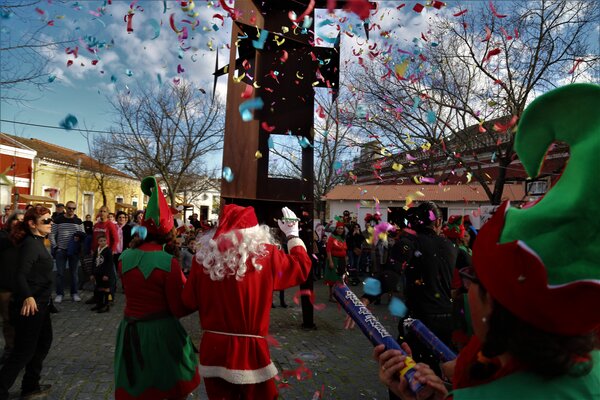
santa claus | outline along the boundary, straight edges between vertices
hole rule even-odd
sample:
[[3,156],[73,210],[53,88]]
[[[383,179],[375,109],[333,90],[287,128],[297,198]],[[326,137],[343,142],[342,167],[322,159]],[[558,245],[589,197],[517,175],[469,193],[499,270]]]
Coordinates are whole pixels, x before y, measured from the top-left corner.
[[253,208],[230,204],[225,206],[216,231],[210,240],[204,242],[193,263],[189,278],[183,291],[183,301],[187,307],[199,310],[200,324],[203,330],[200,346],[200,372],[203,377],[209,399],[276,399],[278,395],[274,381],[277,370],[271,360],[267,340],[272,299],[272,292],[298,285],[307,279],[312,264],[303,242],[298,236],[298,217],[285,206],[282,220],[278,221],[280,228],[286,237],[289,254],[285,253],[277,244],[266,225],[259,225]]

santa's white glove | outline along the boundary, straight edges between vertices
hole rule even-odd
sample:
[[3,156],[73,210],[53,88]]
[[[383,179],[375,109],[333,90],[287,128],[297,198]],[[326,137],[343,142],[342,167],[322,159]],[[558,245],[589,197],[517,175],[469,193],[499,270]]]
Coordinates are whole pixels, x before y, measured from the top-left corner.
[[293,211],[286,207],[282,208],[283,218],[280,220],[278,220],[278,224],[281,231],[285,234],[287,238],[294,237],[299,237],[299,231],[298,222],[299,220]]

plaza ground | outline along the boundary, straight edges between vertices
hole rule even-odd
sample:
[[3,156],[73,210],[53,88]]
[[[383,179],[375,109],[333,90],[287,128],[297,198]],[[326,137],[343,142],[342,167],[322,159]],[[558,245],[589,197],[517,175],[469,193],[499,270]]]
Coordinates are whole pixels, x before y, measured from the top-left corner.
[[[302,317],[300,305],[294,303],[293,299],[299,288],[288,289],[285,295],[289,308],[280,308],[278,293],[273,295],[274,303],[278,306],[271,311],[270,335],[279,343],[271,346],[271,356],[282,377],[282,370],[297,370],[300,365],[294,360],[301,360],[312,375],[309,379],[298,381],[294,376],[280,382],[284,387],[280,391],[280,399],[313,399],[317,391],[322,391],[322,399],[388,399],[387,390],[378,381],[376,364],[372,357],[372,346],[359,329],[344,330],[343,325],[345,314],[336,304],[328,302],[328,292],[322,281],[315,282],[316,304],[325,304],[325,309],[315,312],[314,319],[317,330],[302,330],[301,325]],[[54,332],[53,345],[44,365],[42,382],[52,384],[52,390],[46,399],[53,400],[100,400],[113,398],[113,358],[116,330],[121,318],[124,305],[124,295],[117,295],[114,307],[108,313],[100,314],[89,311],[90,306],[70,301],[68,297],[59,306],[60,312],[52,317]],[[385,299],[383,304],[371,308],[393,336],[397,336],[397,320],[389,315]],[[197,312],[182,319],[182,323],[197,345],[201,333]],[[208,399],[202,383],[189,399]],[[19,393],[20,376],[11,391],[14,397]],[[353,289],[357,295],[361,295],[361,287],[356,285]],[[82,294],[84,301],[91,296],[91,292],[87,291]]]

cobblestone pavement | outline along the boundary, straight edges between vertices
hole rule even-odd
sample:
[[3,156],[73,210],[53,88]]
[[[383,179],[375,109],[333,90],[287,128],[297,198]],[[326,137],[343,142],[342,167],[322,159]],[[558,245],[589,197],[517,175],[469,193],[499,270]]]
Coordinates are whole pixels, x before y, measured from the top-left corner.
[[[315,283],[316,303],[326,304],[325,310],[315,311],[316,330],[304,330],[300,328],[302,318],[300,306],[293,301],[294,294],[300,289],[296,288],[286,290],[286,300],[290,307],[284,309],[279,307],[278,292],[273,297],[277,307],[271,310],[270,335],[280,343],[278,347],[271,345],[271,356],[279,371],[296,369],[299,365],[295,360],[299,358],[312,373],[311,379],[298,381],[294,376],[287,381],[288,386],[280,390],[280,398],[285,399],[312,399],[316,391],[323,391],[322,399],[388,399],[387,391],[378,381],[376,364],[372,357],[372,347],[359,329],[343,330],[344,313],[336,304],[327,302],[327,289],[320,280]],[[59,305],[60,313],[53,315],[54,342],[44,365],[42,381],[53,385],[52,390],[46,399],[83,400],[113,399],[113,355],[115,347],[115,336],[124,305],[124,295],[117,295],[114,307],[108,313],[100,314],[89,311],[90,306],[70,301],[68,297]],[[397,322],[388,314],[386,304],[373,307],[373,312],[393,335],[397,335]],[[199,343],[200,331],[197,312],[181,320],[195,342]],[[202,383],[189,399],[206,399],[206,392]],[[20,387],[20,376],[12,389],[14,398]],[[91,296],[91,292],[83,292],[83,301]],[[357,295],[361,294],[359,285],[353,289]]]

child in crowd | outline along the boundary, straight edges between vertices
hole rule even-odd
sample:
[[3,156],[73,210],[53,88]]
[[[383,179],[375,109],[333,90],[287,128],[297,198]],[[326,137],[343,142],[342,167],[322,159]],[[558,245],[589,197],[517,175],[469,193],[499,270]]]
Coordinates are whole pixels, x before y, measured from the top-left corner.
[[94,254],[95,261],[93,278],[95,279],[96,286],[95,290],[96,306],[90,310],[102,313],[109,311],[109,300],[111,276],[114,274],[113,257],[111,248],[107,244],[107,237],[103,234],[98,234],[97,239],[98,243],[98,247]]

